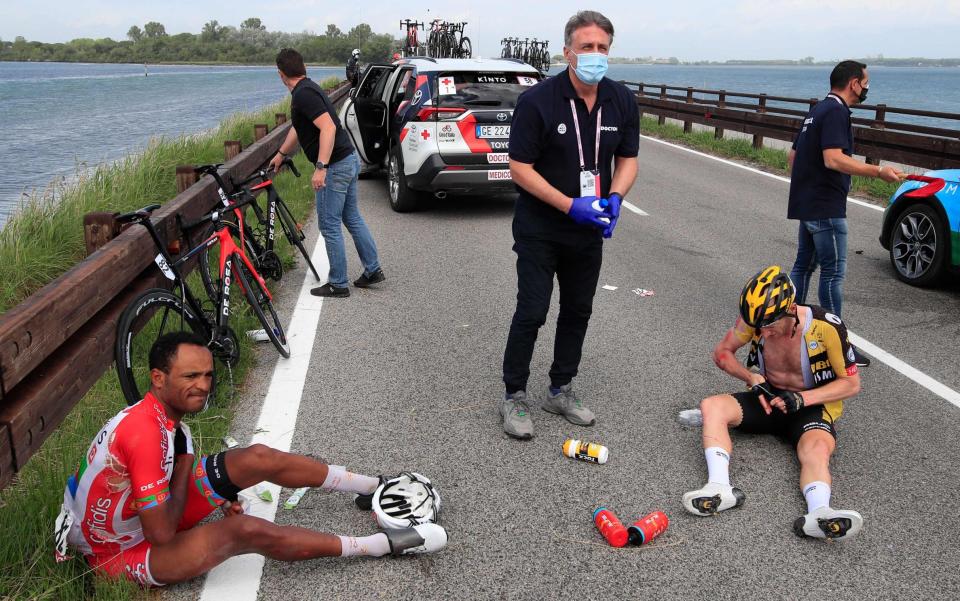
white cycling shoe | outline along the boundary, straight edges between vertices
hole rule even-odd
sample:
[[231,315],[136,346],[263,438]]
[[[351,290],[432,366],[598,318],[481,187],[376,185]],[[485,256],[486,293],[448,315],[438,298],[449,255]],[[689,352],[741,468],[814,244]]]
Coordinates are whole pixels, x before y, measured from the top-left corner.
[[707,483],[703,488],[683,494],[683,506],[689,513],[700,516],[712,515],[725,510],[741,506],[745,500],[745,495],[741,489],[730,486],[716,483]]
[[426,553],[432,553],[443,549],[447,543],[448,538],[445,529],[440,525],[433,523],[425,523],[408,528],[396,529],[383,529],[389,542],[392,555],[400,555]]
[[793,527],[795,534],[801,537],[809,537],[836,540],[844,540],[855,536],[861,529],[863,525],[863,518],[858,512],[850,510],[840,510],[824,506],[806,514],[795,521]]

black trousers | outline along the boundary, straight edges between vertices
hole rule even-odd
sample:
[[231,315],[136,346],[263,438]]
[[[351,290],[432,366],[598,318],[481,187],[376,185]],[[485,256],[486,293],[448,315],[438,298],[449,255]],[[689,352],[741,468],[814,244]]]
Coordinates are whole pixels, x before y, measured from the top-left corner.
[[557,387],[567,384],[577,375],[583,344],[591,313],[602,261],[602,240],[600,236],[575,236],[553,239],[515,235],[514,251],[517,255],[517,271],[518,285],[517,304],[511,325],[503,361],[503,377],[507,394],[526,389],[530,365],[539,329],[546,321],[553,289],[553,280],[556,275],[560,294],[553,362],[549,374],[552,386]]

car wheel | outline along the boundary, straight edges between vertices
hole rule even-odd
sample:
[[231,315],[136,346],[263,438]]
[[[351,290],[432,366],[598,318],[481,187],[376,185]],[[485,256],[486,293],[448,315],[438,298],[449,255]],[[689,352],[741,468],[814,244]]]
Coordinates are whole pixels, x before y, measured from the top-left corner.
[[416,210],[419,204],[420,194],[408,187],[404,171],[402,155],[399,146],[394,146],[390,152],[388,171],[388,188],[391,207],[395,212],[408,212]]
[[935,209],[926,204],[915,204],[903,211],[896,220],[891,231],[890,258],[898,278],[906,283],[917,286],[928,286],[934,284],[942,274],[947,250],[947,239],[942,219]]

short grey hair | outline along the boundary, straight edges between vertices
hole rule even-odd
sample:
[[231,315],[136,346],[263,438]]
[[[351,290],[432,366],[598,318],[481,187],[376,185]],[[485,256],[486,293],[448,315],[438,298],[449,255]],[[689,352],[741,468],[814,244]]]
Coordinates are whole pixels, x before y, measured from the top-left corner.
[[591,25],[595,25],[599,27],[609,35],[611,44],[614,36],[614,27],[611,21],[598,11],[586,10],[578,12],[567,21],[564,33],[565,46],[569,48],[572,43],[572,36],[575,31],[581,28]]

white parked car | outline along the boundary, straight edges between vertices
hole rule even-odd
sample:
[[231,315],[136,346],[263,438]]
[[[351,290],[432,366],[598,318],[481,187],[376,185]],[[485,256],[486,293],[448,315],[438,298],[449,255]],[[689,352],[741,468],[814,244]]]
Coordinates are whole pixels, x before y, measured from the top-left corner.
[[444,199],[449,194],[495,194],[514,190],[508,167],[508,142],[513,109],[520,94],[539,82],[542,76],[535,68],[514,59],[436,59],[416,57],[389,64],[371,64],[364,71],[359,84],[344,103],[339,115],[367,169],[385,168],[388,173],[389,196],[392,208],[399,212],[415,210],[425,194]]

